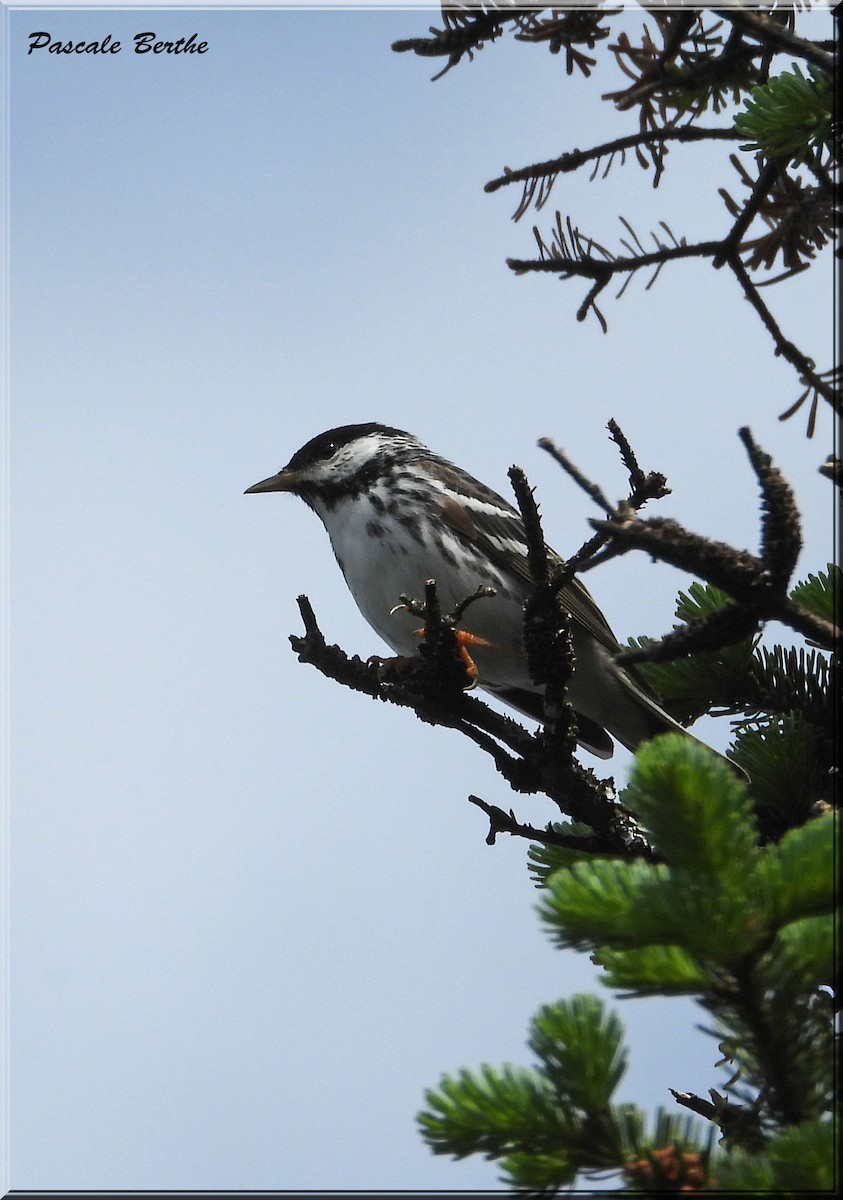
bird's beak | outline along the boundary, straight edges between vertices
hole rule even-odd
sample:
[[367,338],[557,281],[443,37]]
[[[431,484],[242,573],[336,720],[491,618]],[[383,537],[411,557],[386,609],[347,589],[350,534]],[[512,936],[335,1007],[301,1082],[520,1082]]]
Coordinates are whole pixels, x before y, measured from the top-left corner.
[[294,491],[300,476],[300,472],[286,468],[276,474],[263,480],[248,488],[243,494],[278,491]]

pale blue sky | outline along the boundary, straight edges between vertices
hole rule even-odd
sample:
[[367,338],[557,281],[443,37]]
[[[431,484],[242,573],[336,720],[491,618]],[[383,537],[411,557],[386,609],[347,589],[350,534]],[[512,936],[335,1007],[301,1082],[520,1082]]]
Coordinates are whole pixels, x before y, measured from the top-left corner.
[[[801,389],[726,273],[687,263],[602,305],[610,331],[573,319],[584,293],[577,283],[511,275],[504,258],[533,255],[532,223],[547,229],[557,208],[604,244],[618,245],[622,213],[644,234],[662,218],[687,238],[719,236],[728,220],[716,187],[739,189],[724,150],[676,149],[659,191],[631,160],[601,183],[574,176],[557,184],[547,209],[512,225],[517,192],[484,195],[483,184],[501,171],[632,129],[597,97],[617,83],[609,65],[587,84],[564,76],[564,58],[503,39],[432,84],[435,63],[390,51],[392,40],[423,34],[436,12],[247,11],[13,10],[7,24],[11,78],[12,514],[12,1185],[16,1188],[442,1188],[495,1186],[494,1164],[432,1158],[413,1127],[425,1088],[463,1065],[528,1061],[527,1021],[541,1004],[598,986],[587,958],[550,949],[534,915],[523,842],[485,846],[486,825],[467,793],[508,807],[514,800],[479,752],[453,734],[339,689],[294,659],[286,635],[300,630],[295,595],[309,593],[327,637],[364,656],[382,649],[347,595],[320,523],[292,497],[242,496],[244,488],[276,470],[304,440],[332,424],[373,419],[408,428],[503,492],[514,460],[538,487],[549,538],[564,554],[581,544],[594,508],[534,445],[549,434],[614,496],[625,484],[604,424],[617,417],[646,467],[665,471],[674,493],[659,509],[702,532],[756,549],[758,490],[735,431],[746,423],[795,484],[807,526],[802,575],[831,557],[831,487],[815,473],[830,448],[831,421],[823,411],[812,443],[801,419],[776,420]],[[725,1082],[713,1043],[687,1032],[698,1016],[686,1003],[621,1002],[634,1055],[623,1097],[668,1104],[667,1086],[701,1092]],[[669,628],[680,575],[633,555],[588,578],[620,638]],[[825,368],[832,362],[829,258],[814,271],[768,294],[791,337]],[[41,28],[64,40],[117,36],[127,49],[112,57],[27,55],[28,33]],[[174,38],[196,31],[210,51],[185,58],[131,54],[131,35],[146,29]],[[536,824],[554,816],[549,803],[520,797],[516,811]],[[728,730],[709,722],[700,733],[722,747]]]

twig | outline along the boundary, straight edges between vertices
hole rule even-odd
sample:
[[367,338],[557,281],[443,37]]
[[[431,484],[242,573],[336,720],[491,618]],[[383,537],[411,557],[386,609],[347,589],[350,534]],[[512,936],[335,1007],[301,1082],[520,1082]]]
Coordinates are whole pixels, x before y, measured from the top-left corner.
[[608,514],[617,514],[617,509],[606,497],[598,485],[587,478],[560,447],[551,439],[546,436],[538,440],[538,446],[548,452],[554,459],[578,485],[583,490]]
[[650,499],[660,499],[670,494],[671,490],[667,485],[666,477],[661,472],[649,472],[645,474],[640,467],[627,439],[616,420],[612,417],[607,424],[610,435],[620,451],[622,460],[629,474],[630,494],[626,503],[637,511]]
[[843,394],[830,382],[825,380],[816,372],[814,363],[790,341],[786,339],[780,327],[760,296],[757,289],[746,268],[737,253],[733,252],[727,256],[726,262],[740,283],[746,298],[758,314],[774,341],[777,353],[797,369],[803,382],[811,387],[829,403],[838,415],[843,415]]
[[802,38],[784,26],[767,18],[766,14],[756,14],[736,5],[725,9],[712,9],[713,14],[731,23],[762,42],[776,46],[780,51],[789,53],[815,65],[829,75],[833,75],[835,68],[834,56],[824,50],[816,43]]
[[774,183],[780,174],[779,162],[771,160],[763,167],[750,195],[745,202],[731,230],[722,241],[721,248],[711,261],[715,269],[720,269],[731,255],[736,254],[745,233],[757,214]]
[[758,1107],[748,1107],[737,1104],[730,1104],[727,1098],[714,1089],[708,1089],[713,1102],[707,1101],[692,1093],[680,1092],[670,1088],[671,1093],[678,1103],[715,1124],[722,1130],[724,1141],[728,1141],[733,1146],[757,1153],[762,1149],[765,1142]]
[[643,131],[620,137],[586,150],[577,150],[566,152],[556,158],[513,170],[505,169],[504,173],[486,183],[483,190],[490,194],[508,185],[575,171],[588,162],[613,154],[654,142],[660,143],[669,141],[688,142],[707,140],[723,140],[734,141],[745,140],[741,134],[730,128],[704,128],[697,126],[678,127]]
[[739,435],[761,486],[763,512],[762,521],[761,554],[765,572],[765,587],[784,597],[802,547],[801,524],[793,492],[779,469],[774,466],[770,455],[762,451],[754,440],[748,427],[741,427]]
[[606,851],[605,843],[599,838],[578,836],[573,834],[566,834],[553,829],[549,826],[541,829],[519,822],[512,809],[507,813],[497,806],[488,803],[473,794],[468,797],[469,802],[481,809],[490,818],[490,828],[486,838],[486,844],[494,846],[498,833],[505,833],[524,838],[547,845],[553,845],[587,853],[600,854]]
[[[612,439],[619,448],[622,460],[629,474],[630,495],[623,503],[623,511],[641,509],[649,499],[659,499],[670,494],[665,475],[658,472],[643,473],[627,439],[615,419],[610,419],[607,425]],[[598,554],[611,537],[607,527],[585,542],[576,553],[569,557],[552,579],[552,588],[558,594],[578,572],[588,570],[623,553],[618,547],[609,546]],[[597,484],[587,478],[560,447],[549,438],[541,438],[538,444],[552,456],[574,480],[605,512],[615,517],[621,517],[621,508],[611,504]]]
[[758,314],[774,341],[777,353],[797,369],[803,382],[811,387],[830,404],[838,415],[843,415],[843,393],[817,373],[814,362],[785,337],[780,327],[760,296],[757,288],[740,258],[740,247],[730,243],[731,232],[726,239],[663,247],[656,251],[634,256],[599,259],[587,254],[579,258],[555,253],[536,260],[507,259],[507,265],[517,274],[532,272],[552,272],[564,279],[575,277],[591,278],[596,281],[577,314],[578,319],[582,319],[593,302],[595,295],[604,288],[611,277],[620,273],[631,273],[648,266],[661,265],[674,260],[707,257],[729,267],[738,279],[746,298]]
[[528,551],[528,562],[531,580],[534,585],[546,585],[549,577],[547,549],[542,532],[538,507],[535,500],[534,494],[522,469],[512,465],[508,473],[524,525]]
[[608,276],[674,260],[698,257],[713,257],[722,245],[721,241],[708,241],[668,247],[638,256],[612,258],[608,260],[596,259],[589,255],[577,259],[555,255],[537,260],[507,259],[507,265],[517,274],[536,271],[560,273],[563,277],[582,276],[601,280]]
[[448,55],[448,61],[445,67],[431,78],[438,80],[454,66],[467,54],[471,60],[474,50],[480,50],[486,41],[494,41],[501,33],[505,22],[511,18],[504,12],[496,13],[479,11],[467,15],[462,20],[450,21],[445,13],[446,26],[444,30],[431,29],[432,37],[406,39],[393,42],[391,49],[396,52],[411,52],[424,57],[436,57]]

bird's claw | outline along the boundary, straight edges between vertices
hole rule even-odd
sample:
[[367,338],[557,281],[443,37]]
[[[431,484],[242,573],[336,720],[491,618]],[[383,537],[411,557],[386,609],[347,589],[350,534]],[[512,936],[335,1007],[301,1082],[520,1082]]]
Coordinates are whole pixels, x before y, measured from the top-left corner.
[[[454,635],[458,658],[464,670],[467,681],[465,687],[469,689],[475,686],[478,676],[478,669],[468,648],[474,646],[496,648],[494,644],[475,634],[456,628],[466,609],[478,599],[496,596],[496,590],[490,586],[481,586],[458,602],[450,613],[439,615],[435,592],[435,581],[429,580],[427,586],[427,600],[421,601],[402,593],[399,597],[399,603],[390,610],[390,615],[402,611],[428,622],[430,610],[434,611],[439,627],[450,628]],[[414,659],[400,656],[394,659],[369,659],[380,663],[379,678],[396,670],[402,671]],[[426,626],[415,630],[416,637],[425,637],[427,630]]]
[[[497,594],[495,587],[480,585],[475,591],[466,596],[455,604],[453,610],[447,614],[442,614],[441,619],[442,624],[453,628],[457,625],[467,608],[476,601],[482,598],[491,598]],[[399,596],[399,602],[390,611],[390,616],[397,612],[402,611],[426,620],[428,615],[426,602],[418,600],[401,592]]]

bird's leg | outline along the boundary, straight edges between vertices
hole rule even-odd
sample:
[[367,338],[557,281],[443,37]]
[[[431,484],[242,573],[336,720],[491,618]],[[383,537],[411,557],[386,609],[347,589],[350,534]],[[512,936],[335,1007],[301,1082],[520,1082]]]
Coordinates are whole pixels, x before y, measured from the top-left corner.
[[[495,648],[494,644],[479,636],[456,627],[468,607],[478,599],[496,596],[496,590],[489,586],[481,586],[458,602],[449,614],[441,615],[435,589],[435,581],[429,580],[426,585],[424,602],[403,594],[399,596],[400,603],[392,609],[390,615],[398,611],[405,611],[424,620],[426,624],[414,632],[419,638],[435,636],[435,631],[444,627],[451,631],[456,643],[457,655],[468,679],[467,687],[472,687],[477,679],[478,671],[468,647],[476,646]],[[389,663],[399,667],[407,661],[405,657],[379,661],[382,669]]]

